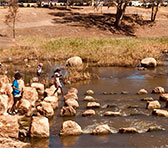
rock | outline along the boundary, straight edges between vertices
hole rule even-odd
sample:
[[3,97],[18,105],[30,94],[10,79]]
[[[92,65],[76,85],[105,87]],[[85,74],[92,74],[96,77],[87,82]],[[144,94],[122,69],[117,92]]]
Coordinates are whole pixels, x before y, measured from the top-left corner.
[[137,105],[131,105],[127,107],[130,108],[134,108],[132,109],[139,108],[139,106]]
[[159,109],[154,109],[152,113],[154,115],[161,116],[168,117],[168,111]]
[[47,118],[45,117],[32,117],[31,125],[30,129],[30,133],[31,137],[42,137],[40,138],[45,137],[49,137],[49,123]]
[[10,138],[0,138],[0,147],[3,148],[25,148],[29,146],[31,145],[28,143],[27,143],[17,140]]
[[0,95],[0,115],[2,115],[6,113],[7,113],[8,107],[8,96],[6,95]]
[[157,61],[155,59],[150,57],[151,58],[146,58],[141,60],[141,63],[142,67],[156,67],[157,65]]
[[31,106],[35,106],[35,103],[38,99],[38,94],[35,88],[29,87],[24,87],[23,97],[21,98],[28,100],[30,102]]
[[36,107],[38,112],[42,115],[48,117],[52,117],[54,115],[54,111],[50,103],[44,102],[40,102],[40,104]]
[[18,138],[19,128],[18,119],[15,115],[15,117],[8,115],[4,115],[6,116],[0,116],[0,128],[1,126],[0,131],[0,137],[10,138],[14,138],[16,139]]
[[89,109],[85,111],[82,113],[82,116],[90,116],[95,115],[95,111],[91,109]]
[[128,91],[122,91],[121,94],[128,94]]
[[64,95],[64,99],[65,101],[69,99],[79,100],[78,99],[78,97],[76,93],[66,93],[68,94]]
[[137,128],[130,127],[126,127],[128,128],[119,128],[119,133],[137,133],[139,132],[135,129]]
[[60,115],[61,116],[75,116],[76,114],[76,110],[71,106],[64,106],[61,108]]
[[69,58],[66,62],[66,66],[78,66],[78,67],[83,65],[82,59],[80,57],[76,56],[74,57]]
[[100,108],[100,103],[94,102],[88,102],[87,107],[88,108]]
[[161,101],[168,101],[168,93],[164,93],[166,94],[161,94],[159,98]]
[[119,112],[106,111],[104,114],[104,116],[121,116],[121,113]]
[[159,102],[157,101],[151,101],[147,102],[146,108],[149,109],[159,109],[161,106]]
[[147,98],[144,98],[140,100],[142,101],[153,101],[155,100],[151,97]]
[[118,93],[115,92],[103,92],[103,95],[114,95]]
[[44,97],[44,101],[51,104],[52,108],[54,109],[58,108],[58,99],[59,101],[58,97],[54,96],[50,96],[45,98]]
[[9,83],[9,80],[7,76],[5,75],[0,75],[0,81],[1,83],[5,83],[5,84]]
[[150,128],[146,131],[149,132],[155,131],[166,130],[160,126],[153,126],[149,127]]
[[38,93],[42,95],[43,93],[44,95],[44,84],[38,83],[32,83],[31,86],[32,87],[36,89]]
[[68,93],[73,93],[78,94],[78,90],[75,88],[70,88],[69,90],[68,88]]
[[139,72],[140,71],[143,71],[147,69],[144,67],[138,67]]
[[19,107],[19,113],[22,114],[22,115],[27,113],[27,111],[28,113],[31,107],[31,105],[29,101],[24,99],[21,99],[21,101]]
[[92,134],[107,134],[111,133],[110,127],[106,124],[104,125],[98,125],[92,132]]
[[44,92],[44,97],[53,96],[59,96],[57,95],[61,93],[59,88],[58,91],[54,94],[55,89],[56,91],[55,85],[53,85],[49,88],[46,88]]
[[60,133],[60,135],[64,136],[73,135],[80,135],[82,133],[82,129],[81,128],[75,121],[69,120],[68,121],[64,121],[61,128]]
[[89,102],[94,101],[97,100],[91,96],[85,96],[84,101],[91,101]]
[[73,106],[71,107],[78,108],[79,106],[79,105],[77,101],[73,99],[69,99],[65,101],[65,105],[66,104],[69,106]]
[[137,93],[138,95],[147,94],[148,94],[147,90],[143,89],[140,89]]
[[38,77],[33,77],[31,81],[32,82],[38,82],[39,81]]
[[93,95],[94,93],[94,91],[92,90],[87,90],[85,94],[86,95]]
[[161,87],[157,87],[153,89],[152,92],[152,93],[156,94],[160,94],[165,93],[165,92],[164,88]]

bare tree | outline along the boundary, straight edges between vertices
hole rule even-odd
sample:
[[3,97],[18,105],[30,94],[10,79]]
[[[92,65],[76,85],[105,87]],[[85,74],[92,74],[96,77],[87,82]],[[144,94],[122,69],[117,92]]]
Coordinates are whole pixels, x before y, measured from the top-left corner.
[[17,4],[17,1],[15,0],[11,0],[8,4],[9,9],[8,12],[9,13],[5,16],[6,20],[5,18],[5,23],[12,28],[13,36],[14,39],[16,35],[16,20],[18,12],[18,8],[19,8]]
[[154,22],[156,18],[157,13],[159,8],[159,6],[162,1],[163,0],[153,0],[151,1],[152,7],[151,5],[152,10],[151,15],[151,21]]

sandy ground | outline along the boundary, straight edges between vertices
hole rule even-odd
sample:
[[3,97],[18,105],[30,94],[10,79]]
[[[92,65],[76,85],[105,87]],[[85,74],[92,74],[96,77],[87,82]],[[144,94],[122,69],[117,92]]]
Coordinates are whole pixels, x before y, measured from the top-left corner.
[[[24,36],[38,36],[50,38],[61,37],[79,37],[83,38],[96,37],[123,37],[127,36],[146,37],[161,37],[168,36],[167,25],[168,27],[168,7],[160,7],[155,23],[148,22],[150,19],[151,9],[128,7],[126,11],[126,16],[123,21],[123,28],[117,29],[113,26],[114,20],[115,8],[113,7],[107,9],[107,7],[103,7],[102,14],[100,9],[97,13],[92,7],[74,7],[71,9],[66,10],[62,8],[55,9],[39,8],[19,8],[19,11],[17,19],[16,28],[16,35],[18,39]],[[4,8],[0,8],[0,48],[11,46],[14,42],[11,38],[11,32],[8,26],[4,23],[5,17],[5,13],[6,15],[8,10]]]

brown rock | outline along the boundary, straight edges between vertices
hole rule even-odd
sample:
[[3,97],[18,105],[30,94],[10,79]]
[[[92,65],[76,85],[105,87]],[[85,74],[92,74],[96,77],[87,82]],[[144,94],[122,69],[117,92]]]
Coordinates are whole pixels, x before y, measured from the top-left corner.
[[10,137],[11,138],[16,138],[17,140],[18,136],[19,130],[18,118],[17,117],[9,116],[11,115],[7,115],[3,116],[0,116],[0,126],[1,124],[0,133],[0,137],[4,137],[6,138]]
[[155,100],[151,97],[147,98],[144,98],[140,100],[142,101],[153,101]]
[[70,88],[69,90],[68,88],[68,93],[73,93],[78,94],[78,90],[75,88]]
[[95,115],[95,111],[91,109],[89,109],[85,111],[82,113],[82,116],[88,116]]
[[5,83],[5,84],[9,83],[9,80],[7,76],[5,75],[0,75],[0,81],[1,83]]
[[159,109],[154,109],[152,113],[154,115],[161,116],[168,117],[168,111]]
[[43,93],[44,95],[44,84],[38,83],[32,83],[31,86],[32,87],[36,89],[38,93],[42,95]]
[[128,128],[119,128],[119,133],[137,133],[139,132],[135,129],[137,128],[130,127],[126,127]]
[[168,93],[164,93],[166,94],[161,94],[159,98],[160,100],[164,101],[168,101]]
[[64,99],[65,101],[69,99],[79,100],[78,99],[78,97],[76,93],[66,93],[68,94],[64,95]]
[[92,134],[107,134],[111,133],[110,127],[106,124],[104,125],[98,125],[92,132]]
[[61,116],[75,116],[76,114],[76,110],[71,106],[64,106],[61,108],[60,115]]
[[78,108],[79,106],[79,105],[77,101],[73,99],[69,99],[65,101],[65,105],[66,104],[69,106],[73,106],[71,107]]
[[66,66],[74,66],[79,67],[83,65],[82,59],[80,57],[76,56],[74,57],[69,58],[66,62]]
[[26,114],[28,111],[29,113],[29,111],[31,107],[31,105],[29,101],[24,99],[21,99],[21,101],[19,107],[19,113],[24,114]]
[[60,135],[64,136],[71,135],[80,135],[82,133],[82,129],[81,128],[75,121],[69,120],[64,122],[63,123],[60,131]]
[[7,113],[8,105],[8,96],[6,95],[0,95],[0,115],[2,115],[6,113]]
[[154,58],[150,57],[148,58],[142,59],[141,62],[142,67],[156,67],[157,66],[157,62]]
[[148,94],[147,90],[143,89],[141,89],[136,93],[139,95]]
[[100,104],[96,102],[88,102],[87,107],[88,108],[100,108]]
[[121,113],[119,112],[107,111],[104,113],[104,116],[121,116]]
[[149,109],[159,109],[161,106],[159,102],[157,101],[149,101],[148,103],[147,101],[147,105],[146,108]]
[[48,117],[52,117],[54,115],[54,111],[50,103],[44,102],[40,102],[40,105],[37,106],[37,111],[42,115]]
[[58,99],[59,101],[58,97],[54,96],[50,96],[45,98],[44,97],[44,101],[51,104],[52,108],[54,109],[58,108]]
[[49,137],[49,123],[47,118],[45,117],[32,117],[31,126],[30,130],[31,132],[31,137],[42,137],[40,138],[45,137]]
[[52,85],[50,88],[46,88],[44,92],[44,96],[46,97],[51,96],[58,96],[61,92],[59,88],[58,91],[55,93],[54,93],[56,89],[55,86],[56,85]]
[[146,131],[149,132],[155,131],[166,130],[160,126],[153,126],[149,127],[150,128]]
[[85,94],[88,95],[93,95],[94,93],[94,91],[92,90],[87,90]]
[[96,99],[91,96],[85,96],[84,101],[95,101]]
[[157,87],[153,89],[152,92],[152,93],[156,94],[160,94],[165,93],[165,92],[164,88],[161,87]]
[[29,87],[25,87],[24,90],[23,97],[22,98],[29,101],[31,105],[31,106],[35,106],[35,103],[38,99],[38,94],[35,88]]

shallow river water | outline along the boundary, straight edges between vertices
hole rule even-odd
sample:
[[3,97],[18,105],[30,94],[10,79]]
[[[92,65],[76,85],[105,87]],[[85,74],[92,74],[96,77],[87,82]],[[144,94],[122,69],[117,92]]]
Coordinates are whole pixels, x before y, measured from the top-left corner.
[[[146,102],[140,100],[146,97],[152,97],[156,100],[159,100],[159,95],[151,94],[152,89],[158,86],[164,87],[166,92],[168,89],[168,71],[167,66],[163,67],[159,67],[153,70],[139,71],[137,69],[129,68],[120,68],[116,67],[108,68],[92,68],[92,72],[99,75],[100,79],[89,81],[84,82],[77,84],[72,85],[77,88],[79,92],[78,94],[80,107],[77,110],[77,114],[75,117],[67,118],[59,117],[60,107],[55,111],[55,115],[50,122],[50,137],[46,139],[31,139],[30,141],[32,145],[31,148],[113,148],[111,147],[118,148],[122,147],[127,148],[135,147],[138,148],[146,147],[144,148],[153,148],[168,147],[168,118],[164,117],[159,117],[152,115],[152,111],[146,109]],[[78,136],[59,137],[59,132],[62,122],[69,119],[76,121],[82,128],[85,134]],[[86,110],[86,106],[87,102],[83,101],[87,89],[91,89],[96,93],[92,96],[101,104],[101,108],[95,110],[97,115],[89,117],[82,117],[82,112]],[[99,124],[108,124],[114,133],[112,134],[97,136],[88,134]],[[125,134],[117,133],[120,127],[135,127],[139,133],[135,134]],[[115,111],[120,111],[123,115],[120,117],[104,117],[103,115],[106,110]],[[154,126],[156,125],[165,128],[165,131],[161,131],[145,132],[150,126]],[[146,95],[139,95],[135,94],[142,88],[146,89],[149,93]],[[103,92],[112,92],[117,93],[112,95],[104,95]],[[162,107],[167,110],[165,107],[165,102],[160,102]],[[106,108],[104,107],[109,104],[114,105],[110,108]],[[61,97],[59,103],[61,107],[63,103]],[[129,94],[121,94],[122,91],[127,91]],[[136,106],[134,107],[128,107],[130,106]]]

